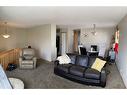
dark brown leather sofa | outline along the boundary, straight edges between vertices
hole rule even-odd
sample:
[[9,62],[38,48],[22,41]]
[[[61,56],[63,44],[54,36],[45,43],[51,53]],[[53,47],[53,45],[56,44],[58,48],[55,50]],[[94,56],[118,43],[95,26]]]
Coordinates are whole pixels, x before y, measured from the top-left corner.
[[91,67],[94,62],[96,58],[97,57],[91,57],[84,55],[69,54],[71,53],[67,54],[70,58],[71,59],[71,63],[67,64],[59,64],[59,61],[57,60],[53,63],[55,64],[54,71],[55,74],[66,78],[77,82],[89,85],[93,85],[105,87],[106,83],[106,71],[104,66],[101,72],[100,72],[96,70],[91,68]]

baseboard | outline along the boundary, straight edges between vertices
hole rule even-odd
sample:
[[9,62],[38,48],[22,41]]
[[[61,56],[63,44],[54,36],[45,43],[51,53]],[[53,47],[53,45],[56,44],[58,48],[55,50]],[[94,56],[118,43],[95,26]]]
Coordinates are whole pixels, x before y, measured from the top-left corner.
[[118,70],[121,76],[125,86],[127,89],[127,78],[126,80],[127,76],[126,73],[123,73],[123,70],[119,68],[118,64],[119,65],[117,60],[116,65]]
[[121,72],[123,71],[120,71],[121,76],[126,87],[127,89],[127,75],[125,75]]

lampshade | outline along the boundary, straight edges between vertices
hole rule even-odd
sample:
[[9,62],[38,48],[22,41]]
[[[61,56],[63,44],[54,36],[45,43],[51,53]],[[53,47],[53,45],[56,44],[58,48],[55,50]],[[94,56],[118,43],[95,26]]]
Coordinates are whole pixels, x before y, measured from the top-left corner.
[[11,36],[7,34],[3,34],[5,35],[1,35],[5,38],[9,38]]
[[8,38],[11,36],[7,33],[7,22],[3,23],[5,24],[5,34],[2,35],[3,37],[7,39]]

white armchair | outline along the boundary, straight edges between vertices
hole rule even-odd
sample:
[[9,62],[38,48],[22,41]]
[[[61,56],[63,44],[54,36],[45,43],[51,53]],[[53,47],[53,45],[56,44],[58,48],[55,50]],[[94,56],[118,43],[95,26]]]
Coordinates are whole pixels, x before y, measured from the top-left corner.
[[36,64],[37,58],[35,57],[35,53],[34,49],[30,48],[26,48],[22,49],[22,51],[20,52],[19,65],[21,69],[31,69],[36,68]]

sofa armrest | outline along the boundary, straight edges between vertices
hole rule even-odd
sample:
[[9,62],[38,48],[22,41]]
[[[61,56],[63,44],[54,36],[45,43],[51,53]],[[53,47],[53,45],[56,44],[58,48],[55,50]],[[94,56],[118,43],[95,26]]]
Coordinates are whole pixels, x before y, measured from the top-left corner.
[[105,68],[106,67],[102,68],[101,73],[100,82],[102,87],[105,87],[106,83],[106,72]]
[[59,61],[57,59],[54,63],[55,66],[58,66],[59,65]]

